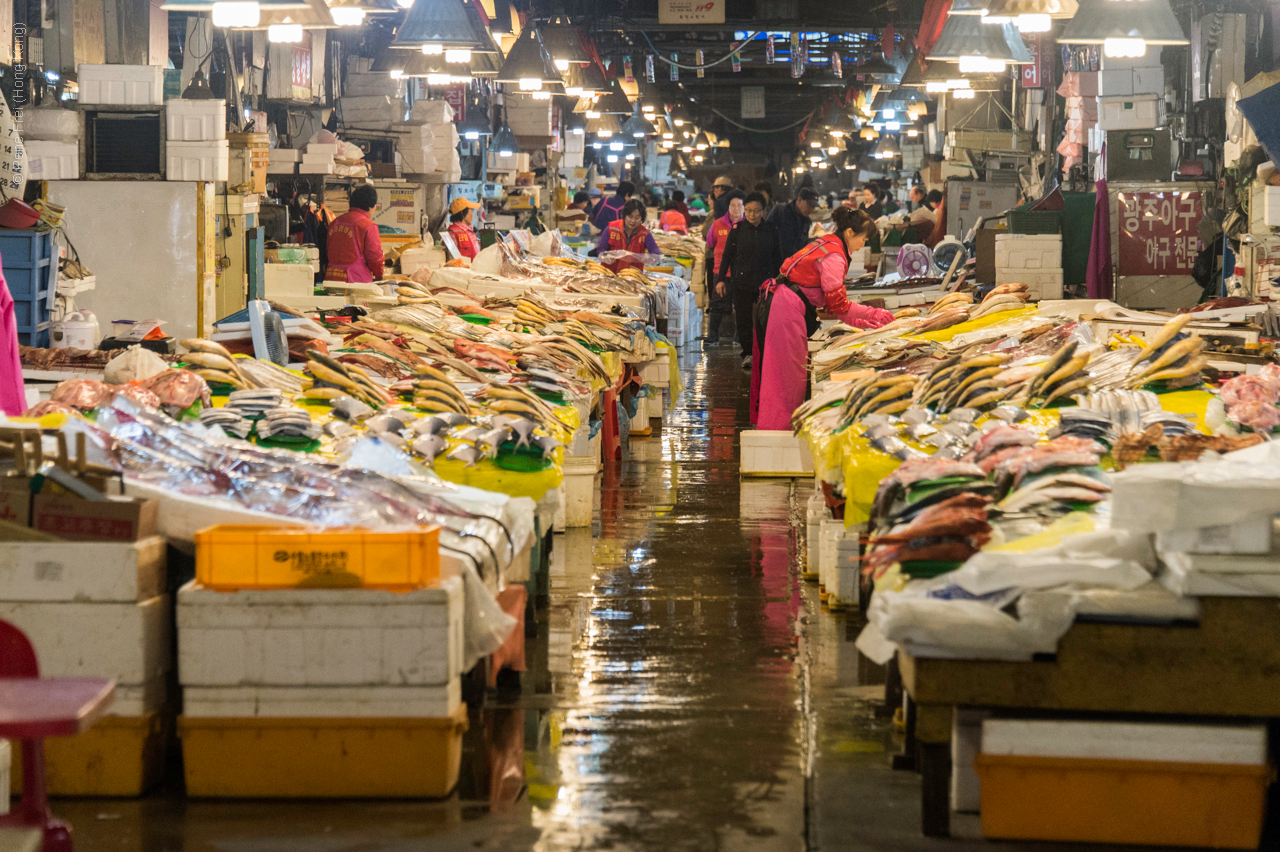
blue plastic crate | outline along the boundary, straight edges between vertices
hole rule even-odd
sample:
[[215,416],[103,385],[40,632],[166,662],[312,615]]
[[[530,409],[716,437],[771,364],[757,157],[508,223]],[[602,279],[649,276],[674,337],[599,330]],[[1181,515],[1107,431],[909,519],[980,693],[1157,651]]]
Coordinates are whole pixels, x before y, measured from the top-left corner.
[[46,322],[39,325],[35,330],[27,332],[19,331],[17,335],[19,344],[25,346],[40,348],[50,348],[50,324]]
[[7,285],[14,298],[31,300],[43,296],[48,299],[51,305],[56,282],[57,261],[51,231],[13,230],[0,230],[0,262]]
[[47,292],[39,294],[37,298],[14,298],[14,304],[15,318],[17,329],[20,333],[33,330],[42,323],[47,323],[50,318],[50,305]]

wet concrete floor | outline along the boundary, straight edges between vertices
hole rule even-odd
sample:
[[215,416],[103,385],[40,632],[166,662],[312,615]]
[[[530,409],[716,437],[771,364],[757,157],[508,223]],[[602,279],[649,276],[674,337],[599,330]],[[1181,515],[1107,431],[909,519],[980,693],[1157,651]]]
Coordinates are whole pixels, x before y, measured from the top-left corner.
[[[737,432],[746,426],[747,374],[740,371],[734,347],[688,352],[681,360],[686,389],[652,437],[629,439],[626,462],[605,467],[593,527],[555,536],[549,604],[539,613],[538,636],[527,643],[528,668],[518,689],[490,694],[472,712],[458,791],[443,802],[189,802],[174,788],[138,800],[56,800],[55,811],[73,825],[79,852],[373,852],[486,850],[662,852],[734,852],[977,849],[983,841],[927,840],[919,834],[919,776],[888,767],[901,742],[883,705],[883,670],[860,658],[852,643],[861,627],[857,614],[828,613],[799,573],[805,552],[803,506],[813,488],[811,480],[739,480]],[[1002,844],[1001,850],[1050,848]]]

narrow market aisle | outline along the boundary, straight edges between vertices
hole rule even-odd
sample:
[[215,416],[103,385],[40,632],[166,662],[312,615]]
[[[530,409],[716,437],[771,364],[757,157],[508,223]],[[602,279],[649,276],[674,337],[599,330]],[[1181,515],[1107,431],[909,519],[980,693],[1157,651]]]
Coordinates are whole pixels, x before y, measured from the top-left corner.
[[626,460],[602,473],[593,527],[556,536],[549,599],[527,649],[528,669],[519,690],[491,694],[471,713],[458,792],[443,802],[189,802],[174,788],[137,801],[59,800],[55,811],[74,825],[79,852],[382,852],[492,850],[648,852],[922,850],[976,850],[980,844],[920,838],[917,775],[888,769],[888,754],[900,747],[881,702],[883,672],[860,661],[853,644],[860,626],[857,617],[819,611],[815,587],[799,578],[804,528],[798,512],[809,494],[810,480],[739,480],[736,432],[745,427],[747,376],[740,371],[735,349],[686,352],[681,362],[687,389],[652,438],[629,440]]

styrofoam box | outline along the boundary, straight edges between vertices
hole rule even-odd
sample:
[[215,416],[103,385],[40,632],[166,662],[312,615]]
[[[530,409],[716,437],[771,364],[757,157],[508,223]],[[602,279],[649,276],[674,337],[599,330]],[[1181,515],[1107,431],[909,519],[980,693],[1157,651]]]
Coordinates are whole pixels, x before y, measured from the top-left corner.
[[311,297],[314,291],[314,272],[309,264],[268,263],[264,264],[264,298],[285,301],[293,297]]
[[267,175],[280,174],[297,174],[299,164],[290,162],[280,162],[278,163],[269,163],[267,169]]
[[812,475],[813,463],[807,444],[788,430],[746,430],[741,433],[740,472],[747,475]]
[[1155,95],[1135,95],[1111,98],[1099,96],[1098,100],[1099,108],[1098,127],[1104,130],[1148,129],[1159,127],[1162,119],[1161,108],[1162,99]]
[[166,585],[166,541],[158,536],[135,542],[7,542],[0,549],[0,597],[9,601],[135,602],[148,600],[162,592]]
[[439,587],[401,593],[366,589],[332,590],[321,589],[215,592],[190,582],[178,592],[179,676],[183,686],[355,686],[364,684],[438,686],[462,674],[462,580],[456,577],[444,580]]
[[1242,765],[1260,765],[1267,762],[1267,736],[1265,726],[1193,725],[1155,723],[988,719],[983,722],[982,754],[1048,757],[1135,760]]
[[200,718],[325,718],[416,718],[449,716],[461,703],[461,680],[455,676],[446,684],[435,686],[285,687],[186,687],[183,691],[183,711],[185,716]]
[[1098,72],[1098,95],[1103,97],[1126,96],[1134,94],[1134,81],[1132,69],[1126,68],[1119,69],[1104,69]]
[[34,647],[42,675],[62,677],[107,677],[125,684],[143,684],[169,669],[172,664],[170,602],[168,594],[137,603],[49,602],[0,602],[0,617],[25,632]]
[[229,167],[229,149],[228,140],[208,142],[166,142],[166,179],[172,181],[227,181]]
[[1107,69],[1131,69],[1156,66],[1162,67],[1161,57],[1163,48],[1149,45],[1144,55],[1136,57],[1113,57],[1103,54],[1101,58],[1101,67]]
[[333,174],[336,166],[332,163],[303,163],[298,165],[297,170],[299,174]]
[[338,143],[323,143],[313,142],[306,145],[306,153],[319,154],[328,154],[331,158],[337,155],[339,147]]
[[442,100],[417,100],[412,106],[411,114],[413,119],[420,122],[435,124],[442,124],[446,122],[453,122],[454,114],[452,107],[446,102]]
[[74,142],[30,140],[23,143],[28,165],[28,176],[35,180],[74,180],[79,178],[79,145]]
[[1132,69],[1132,90],[1134,95],[1153,94],[1163,97],[1165,90],[1165,79],[1163,66],[1157,66],[1139,67]]
[[78,68],[79,103],[89,105],[154,105],[159,106],[163,104],[164,68],[158,65],[114,65],[80,64]]
[[1062,299],[1064,281],[1062,269],[1050,270],[1043,269],[1035,271],[996,269],[996,284],[1015,283],[1027,284],[1029,299],[1033,301]]
[[[566,457],[563,467],[565,526],[571,528],[589,527],[591,525],[597,468],[595,459],[588,457]],[[646,416],[647,407],[642,406],[638,414]]]
[[1059,269],[1062,265],[1062,240],[1060,235],[997,235],[995,245],[995,267],[1017,270]]
[[1280,187],[1270,186],[1263,187],[1265,205],[1263,213],[1264,223],[1270,227],[1280,227]]
[[301,162],[303,152],[298,149],[290,149],[274,148],[269,150],[269,164],[284,163],[296,163]]
[[171,141],[214,141],[226,138],[226,101],[221,99],[198,100],[168,99],[165,105],[167,139]]
[[1206,554],[1266,554],[1271,552],[1274,517],[1264,514],[1232,524],[1157,532],[1156,545],[1160,551]]
[[307,151],[301,155],[300,162],[304,164],[319,163],[324,163],[333,164],[335,160],[334,154],[326,152],[315,152]]
[[641,366],[640,373],[642,383],[662,387],[669,386],[670,361],[664,354],[657,359]]
[[22,134],[24,146],[34,140],[45,140],[71,142],[77,142],[81,132],[79,116],[76,110],[51,107],[47,105],[54,103],[51,98],[38,108],[24,110],[22,118]]

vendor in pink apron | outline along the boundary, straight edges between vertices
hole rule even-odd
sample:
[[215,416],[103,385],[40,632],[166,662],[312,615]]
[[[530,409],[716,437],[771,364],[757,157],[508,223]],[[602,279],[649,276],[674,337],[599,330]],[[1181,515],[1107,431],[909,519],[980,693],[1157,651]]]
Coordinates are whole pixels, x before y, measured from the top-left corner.
[[355,188],[350,195],[350,211],[338,217],[329,225],[327,237],[327,264],[325,280],[367,283],[382,279],[384,274],[384,255],[378,227],[369,213],[378,203],[377,190],[368,184]]
[[849,325],[860,328],[878,328],[894,320],[891,312],[848,302],[844,282],[852,253],[860,250],[877,226],[865,212],[840,206],[831,214],[834,232],[815,239],[783,263],[778,278],[763,283],[755,317],[755,368],[752,373],[751,402],[751,421],[760,430],[791,430],[791,414],[805,399],[807,381],[808,338],[819,328],[818,309]]

